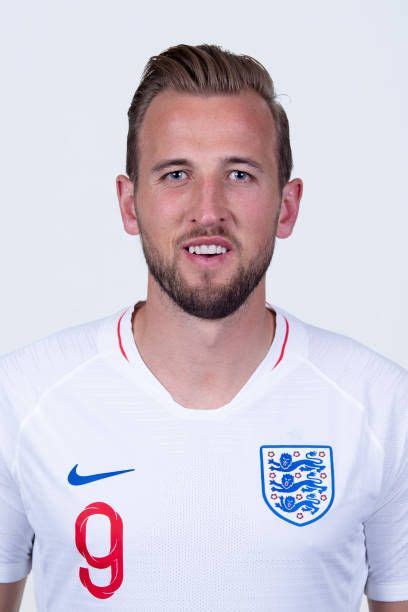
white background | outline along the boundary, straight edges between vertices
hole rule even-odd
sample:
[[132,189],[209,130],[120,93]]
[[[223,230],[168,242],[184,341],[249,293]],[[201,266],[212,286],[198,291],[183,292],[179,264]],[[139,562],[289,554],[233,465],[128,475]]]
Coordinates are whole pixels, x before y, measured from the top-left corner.
[[[267,275],[267,299],[310,323],[352,336],[408,368],[407,328],[408,294],[406,278],[408,214],[406,193],[407,123],[407,3],[403,0],[332,1],[204,2],[150,2],[93,0],[49,2],[28,0],[3,6],[0,37],[2,65],[1,160],[1,196],[2,326],[0,353],[4,353],[67,326],[104,316],[145,296],[147,273],[138,237],[129,237],[122,228],[115,192],[115,176],[125,170],[127,111],[147,59],[174,44],[216,43],[233,52],[253,55],[269,69],[289,118],[294,162],[293,176],[304,179],[304,193],[297,225],[289,240],[277,240],[273,261]],[[27,583],[22,612],[34,611],[31,575]]]

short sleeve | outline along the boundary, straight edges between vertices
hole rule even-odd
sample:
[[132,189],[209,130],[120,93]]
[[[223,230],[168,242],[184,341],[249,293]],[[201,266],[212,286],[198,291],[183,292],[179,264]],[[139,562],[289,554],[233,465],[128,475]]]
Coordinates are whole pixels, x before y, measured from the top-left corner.
[[27,576],[31,569],[32,549],[34,533],[26,517],[17,486],[8,469],[1,452],[0,453],[0,583],[15,582]]
[[[398,414],[402,415],[394,425],[394,435],[387,440],[384,449],[388,469],[382,500],[364,524],[368,570],[368,575],[364,592],[369,599],[388,602],[408,600],[408,437],[407,433],[408,411],[408,399],[405,395],[404,403],[399,405]],[[389,417],[394,418],[395,414]]]

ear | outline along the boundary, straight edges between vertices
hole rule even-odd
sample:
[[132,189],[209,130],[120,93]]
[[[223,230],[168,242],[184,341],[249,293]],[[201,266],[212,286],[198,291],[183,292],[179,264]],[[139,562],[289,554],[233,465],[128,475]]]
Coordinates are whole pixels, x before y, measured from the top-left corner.
[[124,228],[127,233],[133,235],[140,234],[135,211],[134,190],[134,186],[131,180],[126,175],[118,175],[116,178],[116,186],[121,215]]
[[282,195],[281,208],[277,227],[276,236],[279,238],[286,238],[291,235],[294,226],[298,215],[300,202],[303,191],[303,182],[299,177],[288,182],[283,188]]

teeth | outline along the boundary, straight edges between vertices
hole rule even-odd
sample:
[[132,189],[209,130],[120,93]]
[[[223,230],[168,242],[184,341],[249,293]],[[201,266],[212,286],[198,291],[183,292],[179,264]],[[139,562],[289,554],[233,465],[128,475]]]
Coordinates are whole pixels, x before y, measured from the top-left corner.
[[189,246],[189,251],[190,253],[201,254],[217,254],[226,253],[227,249],[224,247],[217,245],[212,244],[212,245]]

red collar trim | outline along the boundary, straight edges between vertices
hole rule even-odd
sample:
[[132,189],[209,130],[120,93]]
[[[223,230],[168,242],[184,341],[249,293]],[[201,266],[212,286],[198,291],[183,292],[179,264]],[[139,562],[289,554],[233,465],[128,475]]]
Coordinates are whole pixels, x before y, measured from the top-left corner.
[[287,317],[284,317],[285,321],[285,327],[286,327],[285,331],[285,335],[280,355],[278,359],[272,369],[276,368],[276,367],[280,362],[283,358],[285,350],[289,332],[289,324],[286,318]]
[[[278,359],[272,369],[276,368],[283,358],[287,342],[289,331],[289,324],[285,316],[284,318],[285,322],[285,335],[280,354]],[[128,362],[129,361],[128,357],[124,349],[121,336],[121,321],[126,312],[126,309],[119,318],[117,325],[117,331],[119,347],[122,354]]]
[[123,317],[126,312],[126,309],[122,314],[118,320],[117,326],[117,330],[118,340],[119,346],[122,353],[126,360],[129,361],[129,360],[125,351],[123,347],[121,335],[120,324],[121,326],[121,321]]

